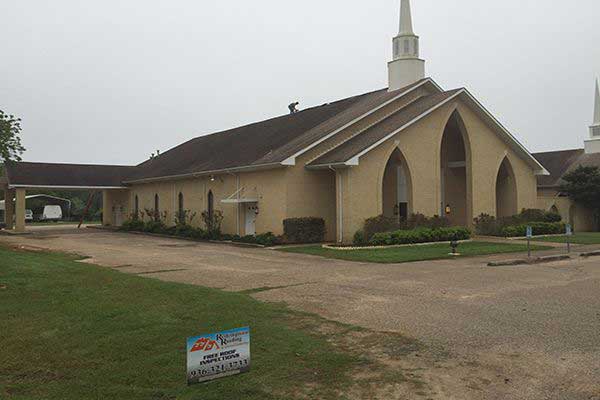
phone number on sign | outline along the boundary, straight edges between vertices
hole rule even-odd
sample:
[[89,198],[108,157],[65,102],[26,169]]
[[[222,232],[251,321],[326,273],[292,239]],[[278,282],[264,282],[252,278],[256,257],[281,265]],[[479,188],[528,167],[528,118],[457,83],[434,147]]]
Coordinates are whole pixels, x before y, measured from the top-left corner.
[[231,362],[204,368],[192,371],[191,374],[192,377],[201,376],[201,377],[221,373],[237,370],[249,366],[248,360],[240,360],[238,361],[233,361]]

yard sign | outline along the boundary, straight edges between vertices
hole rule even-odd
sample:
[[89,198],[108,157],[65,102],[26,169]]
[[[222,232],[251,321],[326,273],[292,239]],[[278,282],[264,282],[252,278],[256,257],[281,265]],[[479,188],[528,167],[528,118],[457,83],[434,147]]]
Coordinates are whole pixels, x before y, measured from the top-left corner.
[[191,384],[203,382],[223,377],[230,376],[250,371],[250,327],[245,327],[237,329],[188,338],[187,343],[187,383]]
[[533,236],[533,228],[531,226],[527,226],[526,233],[527,238],[532,238]]

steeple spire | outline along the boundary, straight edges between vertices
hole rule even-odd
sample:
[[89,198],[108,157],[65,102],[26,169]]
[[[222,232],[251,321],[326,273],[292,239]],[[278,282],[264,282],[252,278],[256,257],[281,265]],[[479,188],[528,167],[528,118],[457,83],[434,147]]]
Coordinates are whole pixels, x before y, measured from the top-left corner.
[[598,80],[596,80],[595,101],[593,124],[594,125],[600,125],[600,89],[599,85]]
[[419,37],[414,33],[413,28],[410,0],[401,0],[400,13],[400,27],[398,35],[393,40],[393,61],[388,63],[389,86],[389,91],[395,91],[418,81],[424,78],[425,74],[424,61],[419,58]]
[[400,24],[399,35],[414,35],[412,21],[411,11],[410,4],[410,0],[401,0]]
[[587,154],[596,153],[600,153],[600,89],[599,84],[597,79],[595,85],[595,96],[594,113],[592,125],[590,127],[590,139],[585,141],[585,151]]

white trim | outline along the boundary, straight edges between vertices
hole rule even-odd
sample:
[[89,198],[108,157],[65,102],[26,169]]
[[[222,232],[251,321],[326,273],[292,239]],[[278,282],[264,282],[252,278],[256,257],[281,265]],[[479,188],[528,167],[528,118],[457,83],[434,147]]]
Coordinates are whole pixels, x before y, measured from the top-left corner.
[[9,189],[18,188],[39,188],[56,189],[60,189],[87,190],[92,189],[121,190],[128,189],[128,187],[122,186],[78,186],[56,185],[38,185],[16,184],[9,184],[8,187]]
[[398,133],[412,125],[428,115],[439,108],[451,101],[459,95],[464,92],[465,89],[461,89],[456,93],[445,100],[439,103],[433,107],[429,109],[398,129],[394,131],[359,153],[350,159],[343,164],[354,166],[359,165],[359,158],[373,149],[377,147],[394,136]]
[[539,170],[534,173],[537,175],[541,175],[546,176],[551,175],[524,146],[491,114],[465,87],[461,90],[493,121],[514,144],[516,144],[519,149],[527,155],[534,164],[538,166]]
[[322,143],[348,127],[365,118],[383,108],[427,83],[432,83],[440,92],[444,90],[430,78],[427,78],[417,85],[405,91],[398,94],[398,95],[365,113],[339,128],[333,131],[322,138],[314,142],[281,162],[282,165],[291,166],[296,165],[296,158]]
[[516,144],[517,148],[525,154],[539,169],[535,171],[535,175],[551,175],[513,135],[473,96],[471,94],[466,88],[462,88],[456,93],[440,103],[426,111],[398,129],[394,131],[343,163],[348,166],[358,166],[360,157],[377,147],[398,133],[412,125],[462,94],[466,94],[475,104],[479,108],[491,119],[493,123],[497,125],[513,144]]
[[259,200],[255,198],[241,198],[237,199],[225,199],[221,200],[221,203],[226,204],[234,204],[253,203],[258,203]]

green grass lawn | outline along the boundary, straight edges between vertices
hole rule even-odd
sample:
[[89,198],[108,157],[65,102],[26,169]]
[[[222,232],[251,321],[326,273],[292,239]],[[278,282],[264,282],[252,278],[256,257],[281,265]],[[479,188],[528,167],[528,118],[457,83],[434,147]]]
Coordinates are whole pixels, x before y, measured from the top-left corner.
[[[296,398],[333,399],[344,398],[343,391],[356,386],[367,388],[379,367],[348,348],[366,348],[358,342],[346,347],[335,345],[336,338],[345,338],[359,333],[356,328],[324,321],[315,316],[292,312],[282,305],[262,303],[243,293],[234,293],[128,275],[106,268],[76,262],[74,257],[62,254],[19,251],[0,246],[0,398],[5,399],[236,399],[283,399]],[[190,336],[244,326],[251,326],[252,371],[246,374],[188,387],[186,383],[186,360],[185,339]],[[399,369],[394,367],[389,379],[401,379]],[[321,329],[324,323],[336,325],[336,331]],[[364,378],[353,376],[357,369],[364,368]]]
[[[296,253],[315,255],[330,258],[361,262],[386,263],[402,263],[438,259],[457,258],[448,254],[451,250],[449,244],[431,244],[433,245],[400,247],[381,249],[351,250],[353,251],[343,250],[326,249],[317,245],[279,249],[282,251]],[[524,244],[513,244],[482,242],[467,242],[459,244],[458,251],[462,257],[507,253],[526,252],[528,247]],[[536,251],[549,249],[552,247],[542,246],[532,246],[532,250]]]
[[575,244],[587,245],[596,244],[600,244],[600,232],[588,232],[586,233],[577,233],[569,238],[566,236],[536,237],[531,240],[538,242],[563,243],[567,244],[567,239],[569,239],[570,243]]

